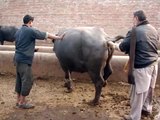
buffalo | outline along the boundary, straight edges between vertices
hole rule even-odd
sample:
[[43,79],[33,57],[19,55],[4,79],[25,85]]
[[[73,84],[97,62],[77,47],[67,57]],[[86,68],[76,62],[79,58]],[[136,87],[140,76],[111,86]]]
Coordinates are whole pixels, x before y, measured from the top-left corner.
[[18,29],[17,27],[13,26],[0,26],[0,44],[3,45],[4,43],[4,41],[13,42],[15,41],[15,37],[14,36]]
[[73,88],[72,84],[71,75],[72,72],[80,72],[82,73],[87,71],[91,79],[95,86],[95,97],[92,102],[91,100],[92,105],[96,105],[99,104],[99,101],[101,93],[102,87],[105,86],[107,78],[111,75],[112,71],[111,65],[110,63],[114,50],[113,48],[107,45],[107,41],[112,40],[112,41],[116,41],[123,38],[123,36],[118,36],[114,38],[110,38],[104,31],[102,28],[92,27],[81,27],[77,28],[72,28],[60,30],[58,34],[56,35],[60,35],[65,33],[64,39],[60,41],[58,40],[54,40],[54,51],[65,74],[65,87],[67,87],[68,92],[72,92]]

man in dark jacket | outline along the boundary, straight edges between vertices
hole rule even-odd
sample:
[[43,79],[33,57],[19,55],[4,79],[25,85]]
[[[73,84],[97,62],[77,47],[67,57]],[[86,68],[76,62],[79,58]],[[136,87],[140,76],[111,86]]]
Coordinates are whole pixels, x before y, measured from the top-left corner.
[[26,96],[28,96],[32,87],[33,81],[32,77],[32,73],[31,68],[34,55],[35,47],[35,41],[36,39],[40,39],[43,40],[47,38],[52,39],[57,39],[61,40],[62,39],[64,35],[60,36],[56,36],[50,33],[44,32],[42,32],[36,29],[32,28],[32,24],[34,19],[33,17],[29,15],[25,15],[23,19],[24,24],[22,26],[16,33],[15,36],[15,46],[16,48],[14,60],[15,60],[16,68],[16,83],[15,90],[17,94],[17,101],[16,105],[18,108],[27,109],[34,108],[34,106],[26,102]]
[[130,58],[134,55],[134,59],[133,72],[134,79],[131,79],[133,80],[128,82],[131,83],[131,89],[130,100],[131,110],[129,115],[124,117],[125,120],[140,120],[141,118],[141,114],[144,115],[149,115],[152,111],[152,104],[153,92],[154,90],[157,77],[158,65],[158,54],[157,47],[159,40],[158,34],[155,28],[151,25],[149,23],[146,19],[146,16],[142,10],[140,10],[135,12],[134,13],[133,21],[134,25],[134,29],[135,35],[134,34],[135,40],[135,45],[134,54],[131,54],[130,49],[134,47],[130,45],[130,42],[134,39],[131,37],[133,34],[133,28],[132,30],[128,32],[126,38],[119,44],[114,43],[110,41],[110,42],[107,43],[116,49],[126,53],[129,54]]

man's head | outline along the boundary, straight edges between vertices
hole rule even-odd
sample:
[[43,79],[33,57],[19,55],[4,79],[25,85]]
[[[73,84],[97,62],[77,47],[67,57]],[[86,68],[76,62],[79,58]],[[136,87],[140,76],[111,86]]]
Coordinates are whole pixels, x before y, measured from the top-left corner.
[[23,18],[23,23],[29,26],[30,27],[32,27],[32,24],[34,20],[34,17],[33,17],[29,15],[25,15]]
[[139,10],[133,13],[134,16],[133,19],[133,23],[135,26],[142,22],[142,21],[146,20],[146,16],[144,12],[145,11]]

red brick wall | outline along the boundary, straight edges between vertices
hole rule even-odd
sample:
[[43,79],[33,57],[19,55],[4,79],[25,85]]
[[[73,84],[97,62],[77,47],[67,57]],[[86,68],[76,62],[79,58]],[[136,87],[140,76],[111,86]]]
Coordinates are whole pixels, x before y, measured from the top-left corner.
[[160,32],[160,0],[0,0],[0,24],[5,25],[13,25],[20,26],[22,23],[22,19],[25,14],[30,14],[34,16],[35,17],[34,26],[40,29],[41,30],[55,33],[61,28],[81,26],[98,26],[104,28],[105,32],[112,36],[114,36],[118,34],[126,34],[127,30],[131,28],[132,24],[132,15],[135,10],[143,9],[146,13],[151,24],[154,25]]

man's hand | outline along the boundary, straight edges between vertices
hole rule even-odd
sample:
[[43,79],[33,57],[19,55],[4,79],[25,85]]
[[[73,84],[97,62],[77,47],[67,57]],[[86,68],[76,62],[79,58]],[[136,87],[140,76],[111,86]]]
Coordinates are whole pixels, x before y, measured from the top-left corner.
[[135,85],[135,78],[133,73],[128,73],[128,83],[131,84]]
[[108,41],[107,44],[111,47],[115,49],[115,43],[111,41]]
[[63,39],[65,35],[65,33],[64,33],[60,36],[60,40],[64,40]]
[[54,40],[63,40],[63,39],[65,35],[65,33],[64,33],[61,35],[60,36],[56,34],[57,35],[50,34],[52,33],[47,33],[49,39]]
[[38,52],[39,48],[35,48],[34,52]]

